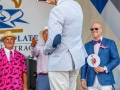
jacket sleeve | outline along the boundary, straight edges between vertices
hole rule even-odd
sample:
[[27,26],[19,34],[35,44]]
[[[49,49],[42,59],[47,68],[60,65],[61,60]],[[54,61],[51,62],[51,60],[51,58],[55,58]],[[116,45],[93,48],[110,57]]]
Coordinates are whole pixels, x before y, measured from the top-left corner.
[[39,47],[41,46],[37,46],[33,47],[31,46],[30,50],[32,55],[36,57],[38,57],[40,50],[39,52],[40,48]]
[[26,74],[27,70],[25,58],[24,54],[23,56],[22,54],[22,61],[21,59],[22,65],[22,72],[25,72]]
[[81,68],[81,79],[86,79],[87,71],[88,66],[87,62],[87,58],[85,59],[85,63]]
[[[88,67],[87,60],[87,56],[85,59],[85,63],[81,68],[81,80],[84,79],[86,79],[87,71]],[[85,50],[87,48],[86,44],[85,46]]]
[[62,32],[64,21],[64,19],[60,9],[58,8],[54,8],[50,13],[48,24],[48,39],[44,48],[44,53],[47,54],[51,54],[57,47],[61,42],[62,36]]
[[114,69],[118,64],[119,66],[120,60],[118,52],[117,47],[114,41],[111,41],[110,51],[111,61],[107,66],[106,64],[106,66],[108,70],[108,72],[112,72],[113,68]]

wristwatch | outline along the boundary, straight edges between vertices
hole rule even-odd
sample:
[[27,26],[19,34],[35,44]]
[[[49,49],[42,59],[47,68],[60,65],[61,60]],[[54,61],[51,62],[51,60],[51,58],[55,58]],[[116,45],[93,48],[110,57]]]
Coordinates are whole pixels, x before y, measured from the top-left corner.
[[103,67],[104,71],[106,71],[106,69],[107,68]]

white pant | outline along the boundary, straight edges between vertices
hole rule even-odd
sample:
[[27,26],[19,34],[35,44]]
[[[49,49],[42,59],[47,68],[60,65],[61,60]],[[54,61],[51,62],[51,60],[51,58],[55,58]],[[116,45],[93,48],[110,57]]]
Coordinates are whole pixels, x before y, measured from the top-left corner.
[[61,71],[56,72],[58,71],[54,72],[48,72],[49,79],[50,85],[51,90],[76,90],[76,81],[78,74],[79,70],[73,70],[71,71],[63,71],[59,72]]
[[98,82],[98,79],[96,75],[95,80],[93,86],[89,87],[88,86],[88,90],[112,90],[112,85],[103,86],[99,84],[101,83]]

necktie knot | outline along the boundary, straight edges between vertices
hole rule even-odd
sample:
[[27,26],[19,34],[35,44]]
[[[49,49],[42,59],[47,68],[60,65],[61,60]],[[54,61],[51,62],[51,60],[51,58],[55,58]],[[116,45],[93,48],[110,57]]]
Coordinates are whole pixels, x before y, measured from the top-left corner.
[[93,40],[93,43],[94,45],[98,43],[101,43],[101,39],[97,40],[98,41]]
[[12,55],[12,51],[10,51],[10,55]]

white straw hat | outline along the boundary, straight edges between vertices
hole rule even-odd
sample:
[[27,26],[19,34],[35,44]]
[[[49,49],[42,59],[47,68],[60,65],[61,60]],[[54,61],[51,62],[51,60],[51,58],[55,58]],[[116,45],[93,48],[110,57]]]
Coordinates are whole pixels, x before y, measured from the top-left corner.
[[49,27],[45,26],[44,30],[40,31],[39,34],[40,38],[44,40],[43,37],[43,32],[46,30],[48,30],[48,28]]
[[5,38],[10,36],[15,38],[15,41],[17,37],[14,35],[13,35],[11,31],[7,31],[3,34],[5,35],[1,37],[2,42],[4,39]]

